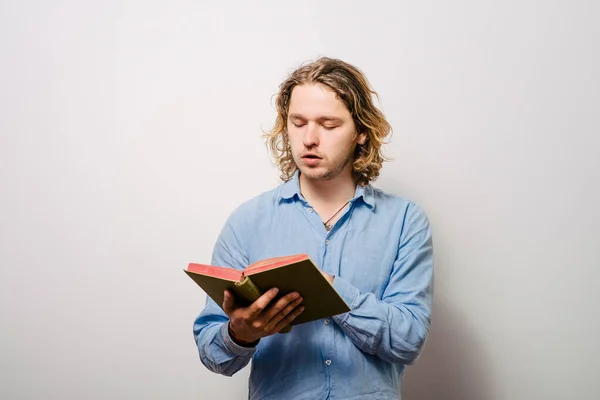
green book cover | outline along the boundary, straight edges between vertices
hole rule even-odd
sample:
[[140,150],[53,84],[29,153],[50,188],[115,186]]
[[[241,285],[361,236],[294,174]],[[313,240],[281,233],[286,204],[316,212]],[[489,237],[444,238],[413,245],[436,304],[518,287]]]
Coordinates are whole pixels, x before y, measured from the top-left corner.
[[[333,316],[351,311],[349,307],[331,285],[307,254],[272,258],[260,261],[250,265],[243,271],[231,268],[190,263],[185,272],[192,279],[222,308],[224,297],[224,291],[228,289],[235,293],[237,301],[242,305],[249,305],[266,291],[274,287],[280,290],[274,302],[279,298],[291,292],[297,292],[302,296],[305,309],[291,324],[295,325]],[[291,327],[285,327],[282,333],[290,331]]]

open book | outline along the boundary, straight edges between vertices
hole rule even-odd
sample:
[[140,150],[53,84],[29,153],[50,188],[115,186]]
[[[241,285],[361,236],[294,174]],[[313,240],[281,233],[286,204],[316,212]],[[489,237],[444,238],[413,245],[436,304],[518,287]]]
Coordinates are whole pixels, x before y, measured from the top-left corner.
[[[273,304],[279,298],[291,292],[297,292],[302,296],[305,309],[291,324],[294,325],[325,318],[350,311],[348,306],[312,261],[308,255],[303,254],[271,258],[251,264],[242,271],[231,268],[190,263],[185,271],[221,308],[224,300],[224,292],[227,288],[235,294],[236,300],[241,306],[249,305],[268,290],[275,287],[279,289],[278,296],[270,303]],[[280,332],[289,332],[291,325]]]

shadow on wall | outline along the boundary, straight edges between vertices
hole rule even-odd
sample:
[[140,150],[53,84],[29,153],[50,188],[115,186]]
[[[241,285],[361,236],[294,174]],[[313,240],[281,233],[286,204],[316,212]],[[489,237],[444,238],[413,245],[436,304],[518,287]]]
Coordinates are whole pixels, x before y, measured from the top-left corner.
[[459,315],[454,314],[443,302],[435,299],[432,314],[432,324],[428,339],[420,357],[413,366],[408,367],[403,379],[402,390],[402,400],[483,400],[491,398],[491,389],[489,379],[486,373],[486,363],[476,341],[469,332],[468,327]]

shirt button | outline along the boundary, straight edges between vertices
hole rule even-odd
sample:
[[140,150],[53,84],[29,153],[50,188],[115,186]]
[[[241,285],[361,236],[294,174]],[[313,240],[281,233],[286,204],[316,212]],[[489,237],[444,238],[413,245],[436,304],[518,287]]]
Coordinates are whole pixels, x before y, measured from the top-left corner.
[[325,245],[329,245],[330,243],[330,241],[329,240],[325,240]]
[[330,323],[330,320],[328,319],[327,319],[323,322],[327,325],[331,324]]
[[327,359],[325,362],[326,365],[329,366],[331,365],[331,360]]
[[313,212],[313,208],[308,208],[308,212],[311,213]]

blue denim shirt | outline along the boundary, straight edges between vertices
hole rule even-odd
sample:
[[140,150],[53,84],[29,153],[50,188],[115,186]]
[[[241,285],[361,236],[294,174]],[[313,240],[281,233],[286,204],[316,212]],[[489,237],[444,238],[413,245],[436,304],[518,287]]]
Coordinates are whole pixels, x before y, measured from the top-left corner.
[[351,308],[351,312],[329,318],[294,326],[292,332],[263,338],[255,348],[240,347],[233,342],[227,331],[227,317],[218,305],[208,297],[206,306],[195,322],[193,330],[202,363],[213,372],[230,376],[252,361],[249,389],[249,399],[400,399],[401,379],[406,365],[415,360],[428,334],[433,290],[433,257],[431,233],[426,215],[414,202],[382,192],[370,186],[358,186],[350,204],[328,233],[319,216],[299,193],[298,172],[292,180],[241,205],[228,219],[215,245],[212,264],[242,269],[252,263],[266,258],[301,253],[307,254],[326,272],[335,276],[333,286]]

